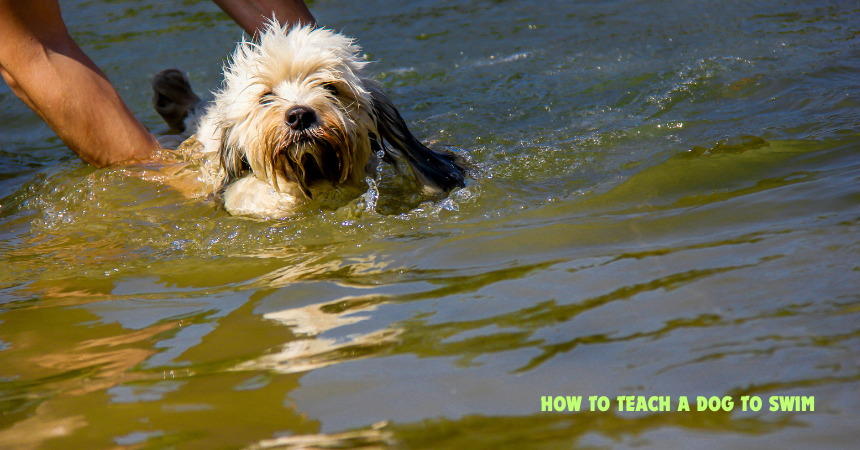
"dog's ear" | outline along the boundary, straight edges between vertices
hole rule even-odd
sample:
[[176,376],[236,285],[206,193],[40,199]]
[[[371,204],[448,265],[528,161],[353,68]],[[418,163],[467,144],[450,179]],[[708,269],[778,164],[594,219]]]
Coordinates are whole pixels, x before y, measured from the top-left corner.
[[184,121],[202,100],[194,93],[185,74],[177,69],[166,69],[155,75],[152,82],[153,95],[152,99],[154,108],[170,127],[174,131],[181,133],[185,131],[187,127]]
[[406,123],[379,84],[374,81],[368,80],[365,85],[371,93],[372,99],[372,107],[380,137],[388,142],[405,157],[415,176],[422,185],[424,191],[429,194],[436,194],[449,191],[458,187],[465,187],[465,169],[452,154],[435,152],[424,145],[408,130]]
[[226,127],[221,127],[220,143],[218,151],[221,165],[225,172],[222,182],[222,188],[225,187],[242,176],[244,172],[251,169],[243,153],[238,150],[235,146],[229,145],[230,128]]

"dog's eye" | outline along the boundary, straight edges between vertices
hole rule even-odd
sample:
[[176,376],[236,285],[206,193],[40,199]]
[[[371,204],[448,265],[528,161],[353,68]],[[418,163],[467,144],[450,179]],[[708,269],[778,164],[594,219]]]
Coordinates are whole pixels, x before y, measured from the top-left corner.
[[266,105],[271,104],[275,99],[275,95],[270,92],[262,95],[259,101],[260,105]]
[[338,91],[336,87],[333,83],[327,83],[322,85],[323,88],[333,95],[337,95]]

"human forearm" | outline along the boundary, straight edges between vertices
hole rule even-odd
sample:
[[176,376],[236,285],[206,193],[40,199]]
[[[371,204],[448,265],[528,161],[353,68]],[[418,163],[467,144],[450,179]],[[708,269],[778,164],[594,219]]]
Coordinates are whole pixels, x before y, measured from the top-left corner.
[[315,19],[305,4],[302,0],[212,0],[251,36],[265,28],[266,20],[273,16],[283,24],[294,25],[298,23],[307,24],[316,24]]
[[13,90],[25,103],[45,120],[65,143],[86,162],[100,167],[123,161],[149,157],[158,147],[157,142],[126,106],[106,77],[69,36],[61,19],[56,1],[36,0],[24,4],[11,0],[0,0],[0,65],[3,69],[3,75]]
[[20,88],[27,94],[26,102],[50,125],[64,142],[87,163],[100,167],[127,160],[145,158],[158,148],[150,134],[131,113],[103,73],[93,66],[89,67],[73,57],[48,51],[18,70],[11,72]]

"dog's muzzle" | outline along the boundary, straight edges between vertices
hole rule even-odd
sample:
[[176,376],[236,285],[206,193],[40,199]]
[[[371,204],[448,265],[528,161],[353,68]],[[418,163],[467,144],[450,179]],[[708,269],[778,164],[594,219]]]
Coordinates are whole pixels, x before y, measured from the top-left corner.
[[346,155],[342,154],[343,146],[339,139],[333,139],[332,133],[328,132],[321,127],[313,110],[305,107],[295,107],[286,113],[286,123],[290,130],[291,137],[288,144],[280,149],[274,156],[276,161],[280,162],[285,171],[293,174],[303,193],[312,199],[312,189],[326,189],[344,181],[347,168]]

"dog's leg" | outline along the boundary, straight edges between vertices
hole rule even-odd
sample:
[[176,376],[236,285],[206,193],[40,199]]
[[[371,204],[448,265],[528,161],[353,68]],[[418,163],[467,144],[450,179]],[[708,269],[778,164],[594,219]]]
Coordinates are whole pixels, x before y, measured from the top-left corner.
[[165,69],[154,76],[152,83],[154,108],[170,127],[171,131],[182,133],[188,129],[190,124],[186,124],[185,121],[201,101],[191,88],[188,78],[179,69]]

